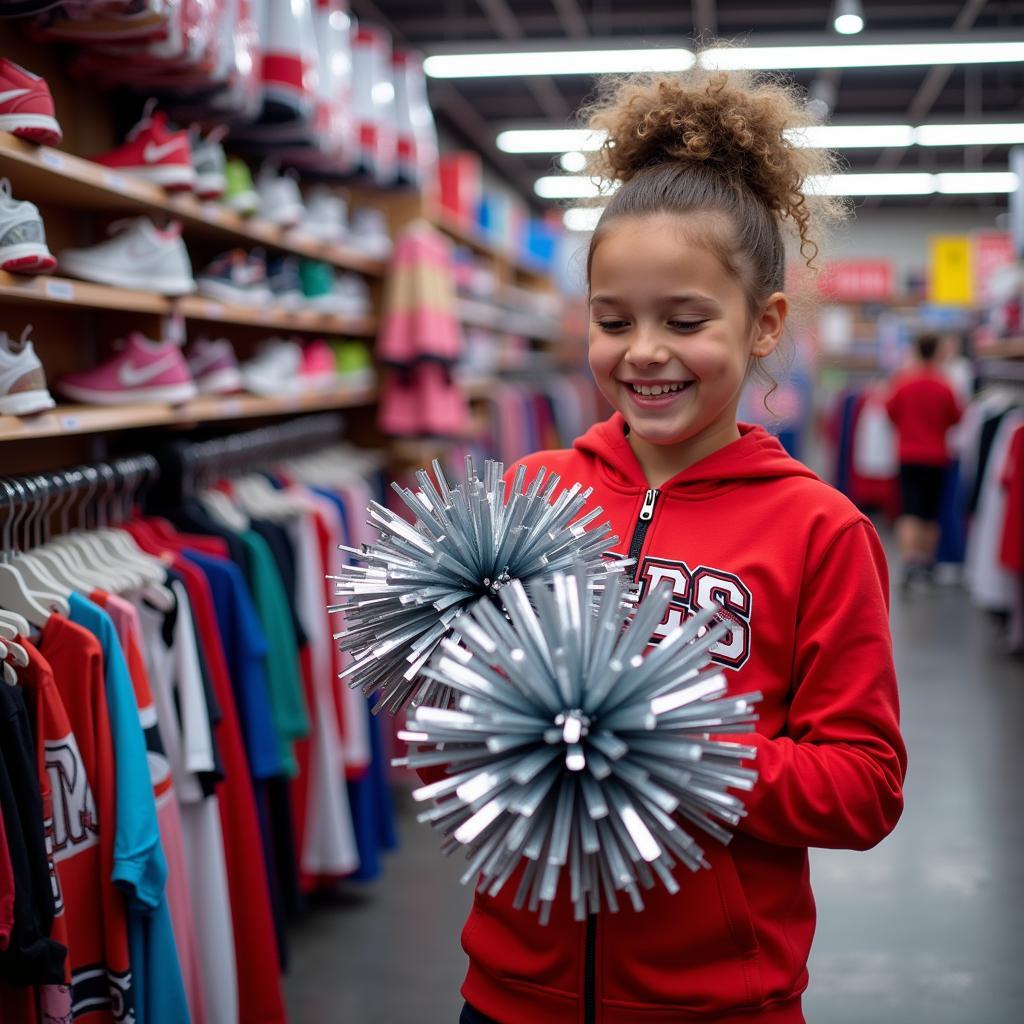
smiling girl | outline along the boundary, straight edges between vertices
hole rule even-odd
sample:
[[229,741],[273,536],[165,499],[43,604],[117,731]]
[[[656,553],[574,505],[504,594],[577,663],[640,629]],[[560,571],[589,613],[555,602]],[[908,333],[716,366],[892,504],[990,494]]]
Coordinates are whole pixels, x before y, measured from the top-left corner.
[[663,632],[704,608],[717,607],[730,632],[712,651],[733,692],[763,691],[754,745],[759,781],[747,800],[747,814],[728,848],[704,842],[710,868],[682,877],[678,895],[658,888],[645,895],[646,907],[574,921],[569,897],[556,905],[549,926],[512,907],[516,879],[493,898],[478,892],[462,940],[470,961],[462,1021],[508,1024],[635,1024],[639,1022],[798,1023],[816,917],[808,867],[808,847],[868,849],[889,834],[901,814],[906,755],[898,727],[898,701],[888,622],[888,573],[873,526],[848,501],[793,459],[763,429],[736,422],[743,383],[782,342],[789,304],[784,292],[785,234],[791,228],[804,260],[813,261],[819,215],[836,212],[801,192],[806,176],[831,169],[827,153],[794,147],[786,131],[809,123],[798,98],[783,85],[742,75],[694,72],[679,76],[618,80],[592,110],[591,127],[608,134],[595,171],[622,184],[608,202],[589,251],[590,364],[598,386],[617,412],[563,451],[538,453],[523,460],[532,474],[541,466],[594,488],[645,590],[667,579],[675,592]]

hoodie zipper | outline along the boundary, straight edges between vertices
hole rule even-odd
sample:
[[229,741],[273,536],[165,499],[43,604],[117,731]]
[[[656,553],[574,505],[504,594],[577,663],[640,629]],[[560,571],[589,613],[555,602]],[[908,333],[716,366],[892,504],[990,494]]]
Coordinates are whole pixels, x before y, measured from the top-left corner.
[[[655,505],[660,492],[656,489],[650,488],[646,492],[638,520],[631,538],[628,557],[634,559],[639,560],[647,533],[653,520]],[[639,564],[635,569],[639,572]]]
[[[597,914],[590,914],[587,919],[585,947],[584,1004],[584,1024],[596,1024],[596,958]],[[637,562],[635,573],[639,573],[639,558],[649,529],[652,524],[656,502],[659,495],[658,489],[649,488],[646,492],[639,516],[630,541],[628,556]]]

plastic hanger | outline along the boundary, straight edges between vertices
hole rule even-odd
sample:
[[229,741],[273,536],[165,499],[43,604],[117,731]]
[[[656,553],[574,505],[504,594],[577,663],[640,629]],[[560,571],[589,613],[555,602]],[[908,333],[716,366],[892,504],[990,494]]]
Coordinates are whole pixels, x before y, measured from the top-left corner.
[[223,492],[212,488],[200,492],[198,496],[199,500],[208,513],[229,530],[233,532],[244,532],[250,529],[249,517]]
[[[12,515],[5,516],[0,550],[0,606],[19,615],[30,624],[42,629],[49,618],[52,611],[34,593],[12,560],[14,545],[12,529]],[[13,511],[16,506],[13,496],[16,492],[4,481],[0,479],[0,497]]]
[[12,518],[11,529],[14,536],[19,523],[23,523],[23,540],[14,560],[28,587],[42,602],[63,616],[67,616],[69,612],[68,600],[71,590],[51,574],[45,564],[33,555],[32,547],[38,540],[34,539],[43,511],[43,494],[28,480],[4,480],[6,486],[13,487],[20,499],[19,514]]
[[[0,605],[0,634],[4,635],[6,640],[12,640],[19,636],[28,636],[32,626],[25,617]],[[8,635],[7,629],[12,630],[14,635]]]

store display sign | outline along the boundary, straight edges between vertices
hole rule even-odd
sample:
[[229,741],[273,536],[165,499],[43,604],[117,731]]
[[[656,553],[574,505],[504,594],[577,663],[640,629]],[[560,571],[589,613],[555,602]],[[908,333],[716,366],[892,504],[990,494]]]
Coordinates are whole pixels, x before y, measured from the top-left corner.
[[893,297],[893,272],[891,262],[884,260],[840,260],[827,263],[818,280],[819,291],[824,298],[840,301],[886,301]]
[[929,269],[928,300],[939,305],[970,306],[975,298],[971,238],[967,235],[951,236],[932,236],[929,241]]
[[1002,268],[1014,263],[1014,251],[1010,233],[997,231],[978,231],[973,234],[973,267],[975,292],[980,301],[987,302],[991,297],[989,290],[993,276]]

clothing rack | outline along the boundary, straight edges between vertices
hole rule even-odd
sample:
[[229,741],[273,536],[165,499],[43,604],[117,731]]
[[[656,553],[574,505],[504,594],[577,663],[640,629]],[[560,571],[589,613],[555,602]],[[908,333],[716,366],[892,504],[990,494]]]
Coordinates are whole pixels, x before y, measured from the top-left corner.
[[71,528],[72,510],[77,506],[75,524],[78,528],[103,527],[124,522],[130,518],[133,509],[159,477],[159,463],[153,455],[140,454],[58,471],[12,477],[0,477],[0,510],[6,510],[0,535],[0,560],[15,550],[26,550],[45,542],[51,536],[55,518],[59,517],[57,533],[67,533]]
[[987,383],[1011,383],[1024,384],[1024,360],[995,359],[987,360],[976,361],[976,372],[978,380]]

